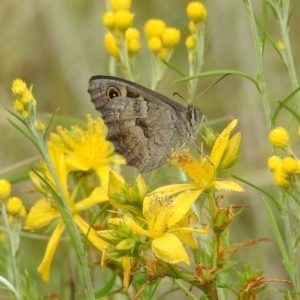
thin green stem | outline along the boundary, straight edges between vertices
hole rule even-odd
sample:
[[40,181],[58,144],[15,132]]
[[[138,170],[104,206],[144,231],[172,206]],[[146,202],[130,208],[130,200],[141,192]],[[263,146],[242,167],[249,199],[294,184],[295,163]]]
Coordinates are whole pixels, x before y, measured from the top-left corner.
[[[279,6],[277,2],[274,6],[277,12],[277,19],[278,21],[281,34],[283,43],[284,43],[284,49],[282,50],[284,61],[288,70],[288,74],[289,74],[293,89],[294,90],[298,88],[299,86],[293,58],[290,42],[289,35],[289,1],[283,1],[279,3]],[[295,96],[297,101],[296,102],[296,109],[300,109],[300,96],[298,92]]]
[[67,200],[64,194],[63,189],[55,171],[55,169],[48,153],[46,145],[43,139],[41,139],[40,132],[36,131],[34,127],[32,127],[31,130],[36,139],[39,149],[44,159],[53,178],[59,198],[57,203],[61,216],[64,221],[67,230],[70,236],[71,241],[74,248],[82,271],[86,286],[86,291],[88,298],[92,300],[95,299],[94,294],[92,283],[83,244],[82,244],[78,230],[73,220],[72,213],[67,203]]
[[179,280],[175,279],[174,282],[185,294],[187,296],[191,298],[189,299],[198,300],[198,296],[197,298],[194,294],[192,294],[190,290],[185,287]]
[[[212,250],[211,257],[211,264],[212,268],[216,267],[217,265],[218,247],[218,238],[215,233],[216,232],[213,232],[212,241],[212,247],[211,252]],[[215,209],[216,206],[215,201],[214,194],[212,189],[211,188],[207,194],[207,197],[209,201],[209,212],[211,220],[211,226],[214,227]]]
[[5,207],[5,203],[3,202],[0,204],[1,208],[1,212],[5,227],[6,227],[8,236],[10,241],[10,246],[9,248],[11,259],[13,273],[13,277],[15,288],[15,295],[18,300],[22,300],[22,288],[20,274],[19,263],[19,259],[17,255],[17,253],[19,246],[19,232],[14,232],[11,227],[9,223],[8,218]]
[[265,79],[264,80],[263,61],[263,44],[258,34],[255,18],[254,14],[250,0],[244,0],[245,5],[247,10],[251,29],[253,38],[256,56],[257,68],[258,69],[257,80],[259,85],[259,89],[261,94],[262,102],[266,119],[268,126],[269,130],[271,127],[271,111],[267,93]]

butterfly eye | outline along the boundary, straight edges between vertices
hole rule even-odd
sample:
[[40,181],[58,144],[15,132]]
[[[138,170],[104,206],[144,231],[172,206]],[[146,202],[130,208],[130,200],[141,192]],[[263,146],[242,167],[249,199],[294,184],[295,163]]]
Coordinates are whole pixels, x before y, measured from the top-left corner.
[[120,96],[120,92],[114,87],[109,87],[107,91],[107,96],[108,94],[109,99],[114,99],[112,98],[118,97]]

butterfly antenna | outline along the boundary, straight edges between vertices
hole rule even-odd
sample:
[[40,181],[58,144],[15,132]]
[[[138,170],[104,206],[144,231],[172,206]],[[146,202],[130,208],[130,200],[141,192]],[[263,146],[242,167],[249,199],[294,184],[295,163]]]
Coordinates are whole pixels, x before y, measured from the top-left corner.
[[231,75],[231,73],[228,73],[224,75],[215,82],[208,87],[196,96],[194,99],[195,100],[210,89],[223,79],[229,75]]

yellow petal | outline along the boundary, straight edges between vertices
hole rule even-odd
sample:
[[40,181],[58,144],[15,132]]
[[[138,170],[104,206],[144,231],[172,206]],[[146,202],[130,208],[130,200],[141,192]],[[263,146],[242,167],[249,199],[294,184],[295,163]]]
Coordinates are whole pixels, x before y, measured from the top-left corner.
[[46,226],[49,222],[58,217],[60,217],[60,213],[56,207],[51,207],[46,199],[39,199],[31,209],[27,216],[24,227],[24,229],[30,230],[40,228]]
[[132,278],[131,273],[131,267],[132,263],[134,260],[134,258],[130,257],[122,257],[123,274],[123,292],[126,292],[129,286],[131,278]]
[[113,195],[115,194],[122,193],[124,189],[125,180],[118,174],[116,172],[110,171],[109,174],[109,182],[108,189],[109,195]]
[[196,190],[192,191],[188,191],[180,194],[173,199],[173,204],[171,208],[169,213],[169,217],[166,221],[168,227],[170,227],[180,221],[183,217],[189,210],[192,205],[198,198],[199,197],[203,190]]
[[50,267],[53,257],[61,236],[65,227],[64,223],[61,221],[56,227],[48,242],[45,254],[41,263],[38,268],[38,272],[41,274],[43,281],[48,282],[49,280],[49,275]]
[[171,184],[173,185],[169,185],[161,187],[156,189],[152,192],[147,194],[148,195],[145,197],[150,198],[154,195],[152,194],[157,194],[159,193],[170,196],[183,192],[189,190],[194,190],[198,188],[195,184]]
[[239,150],[241,141],[241,134],[240,132],[236,134],[235,134],[229,141],[226,149],[218,168],[218,170],[223,170],[229,167],[230,167],[231,163],[234,162],[234,161],[238,155]]
[[187,253],[183,246],[178,237],[177,238],[174,234],[168,233],[166,233],[156,238],[152,241],[152,250],[157,257],[166,262],[171,264],[175,264],[180,262],[184,262],[190,265],[190,261]]
[[149,189],[142,175],[140,174],[139,174],[136,179],[137,186],[139,190],[139,194],[141,199],[144,198],[147,193]]
[[106,247],[106,243],[97,235],[95,230],[92,228],[90,228],[90,225],[83,220],[79,215],[75,215],[74,217],[74,221],[79,228],[83,233],[85,236],[88,232],[88,239],[98,250],[103,251]]
[[244,192],[245,190],[240,186],[236,183],[232,181],[214,181],[213,184],[217,191],[218,190],[233,191],[240,192]]
[[96,204],[108,201],[107,192],[107,188],[103,186],[101,186],[94,189],[89,197],[80,201],[75,204],[74,203],[73,210],[74,212],[78,212],[86,209]]
[[210,160],[213,165],[216,170],[221,160],[228,143],[229,138],[232,130],[236,127],[238,120],[233,120],[222,132],[217,138],[214,144],[213,148],[211,152],[210,159]]

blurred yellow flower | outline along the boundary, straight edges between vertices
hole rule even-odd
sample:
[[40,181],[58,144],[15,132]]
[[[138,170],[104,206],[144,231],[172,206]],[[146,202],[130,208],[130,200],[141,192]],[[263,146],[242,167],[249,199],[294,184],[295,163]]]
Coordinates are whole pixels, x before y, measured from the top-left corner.
[[161,38],[157,37],[153,37],[149,39],[148,39],[147,43],[148,47],[151,51],[155,53],[159,53],[161,50],[163,46],[162,43]]
[[26,83],[22,80],[21,79],[17,79],[12,82],[12,88],[11,86],[12,91],[15,96],[20,96],[25,92],[28,90],[27,87]]
[[204,22],[207,16],[207,12],[205,7],[201,2],[195,1],[193,1],[189,3],[186,9],[188,17],[193,21],[197,23],[198,22]]
[[162,40],[165,47],[169,48],[173,48],[179,43],[180,39],[180,32],[178,29],[169,27],[165,29],[162,36]]
[[111,12],[106,12],[102,17],[102,21],[105,27],[112,31],[114,30],[115,26],[115,14]]
[[20,99],[23,104],[25,105],[32,102],[35,102],[35,100],[32,94],[29,90],[25,90],[27,91],[23,91],[25,92],[22,94]]
[[110,0],[109,2],[111,9],[115,12],[121,10],[130,10],[131,4],[131,0]]
[[299,174],[299,161],[292,157],[286,157],[282,159],[281,164],[281,168],[282,172],[288,176],[295,174]]
[[279,148],[283,150],[286,150],[289,144],[289,137],[288,133],[286,129],[282,127],[276,127],[278,128],[274,128],[269,134],[269,139],[270,141],[274,146]]
[[45,126],[43,122],[39,121],[38,121],[36,125],[36,128],[40,131],[44,131],[45,130]]
[[188,27],[192,35],[193,34],[196,32],[196,26],[194,22],[195,21],[189,21]]
[[118,60],[120,59],[120,55],[118,46],[116,40],[113,35],[113,34],[109,32],[104,35],[104,45],[108,53],[112,56]]
[[121,10],[114,13],[115,15],[115,22],[114,20],[115,28],[118,30],[125,33],[126,30],[130,27],[131,27],[133,21],[134,15],[128,11],[124,10]]
[[9,198],[6,205],[6,209],[8,213],[14,217],[24,218],[26,215],[26,211],[21,199],[17,197],[12,197],[10,198]]
[[277,156],[273,156],[268,159],[268,168],[271,170],[269,171],[275,172],[273,171],[277,170],[281,168],[281,158],[280,158]]
[[137,54],[141,47],[140,40],[140,34],[138,30],[134,28],[128,28],[125,33],[125,37],[128,53],[131,55]]
[[9,197],[11,190],[11,183],[8,181],[4,179],[1,179],[0,182],[0,201],[5,200]]
[[279,50],[283,50],[285,47],[284,43],[280,40],[277,42],[277,47]]
[[147,21],[144,27],[144,31],[146,36],[148,40],[152,38],[153,37],[162,37],[163,34],[166,27],[166,26],[165,22],[159,19],[151,19]]
[[186,43],[185,43],[188,50],[192,50],[195,49],[196,45],[196,39],[191,35],[189,35],[186,40]]
[[274,173],[274,182],[279,186],[285,189],[289,188],[291,185],[289,181],[284,177],[282,172],[280,171],[282,170],[276,170]]
[[34,120],[32,117],[32,123],[29,124],[31,125],[36,123],[35,118],[35,109],[36,102],[31,92],[27,87],[25,82],[20,79],[17,79],[13,81],[12,86],[12,91],[14,95],[19,97],[14,102],[14,109],[25,119],[27,119],[29,116],[34,117]]

